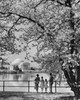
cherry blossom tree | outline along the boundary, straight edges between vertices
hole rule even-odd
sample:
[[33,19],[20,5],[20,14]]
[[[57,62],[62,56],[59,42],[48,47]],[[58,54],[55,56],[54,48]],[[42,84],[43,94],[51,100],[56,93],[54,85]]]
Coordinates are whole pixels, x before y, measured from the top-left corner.
[[[47,69],[48,69],[49,73],[51,71],[56,73],[60,73],[62,69],[64,73],[64,74],[71,89],[75,94],[78,98],[79,96],[79,82],[75,79],[73,83],[72,78],[74,77],[72,69],[73,70],[79,69],[76,67],[74,67],[79,65],[79,55],[80,43],[79,45],[80,37],[79,33],[80,29],[79,27],[80,21],[80,12],[79,14],[80,1],[78,0],[5,0],[0,0],[0,43],[1,47],[0,48],[1,53],[0,57],[3,54],[11,52],[12,54],[15,53],[19,53],[23,51],[23,49],[26,53],[26,56],[28,56],[28,51],[29,43],[33,42],[33,41],[37,43],[32,45],[37,47],[37,52],[35,57],[33,57],[33,60],[37,62],[42,64],[42,69],[43,67]],[[79,79],[78,70],[77,72],[77,76]],[[18,33],[19,37],[17,39],[17,35]],[[72,63],[73,61],[75,64],[75,65]],[[46,52],[51,51],[48,53]],[[67,64],[68,67],[66,67]],[[68,69],[69,71],[69,72],[67,71]]]

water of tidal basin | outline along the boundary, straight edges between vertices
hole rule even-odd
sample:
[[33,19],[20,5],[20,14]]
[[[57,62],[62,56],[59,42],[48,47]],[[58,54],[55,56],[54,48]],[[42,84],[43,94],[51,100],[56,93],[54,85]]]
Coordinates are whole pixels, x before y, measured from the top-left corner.
[[[29,82],[30,87],[30,89],[29,87],[30,92],[36,92],[35,88],[34,87],[34,80],[36,76],[36,74],[39,74],[40,78],[42,75],[44,79],[49,79],[49,74],[45,73],[40,72],[42,73],[34,73],[30,72],[32,73],[28,72],[24,74],[1,74],[0,77],[1,82],[0,80],[0,86],[3,86],[3,80],[10,80],[5,82],[5,83],[5,91],[15,91],[24,92],[28,92],[28,80],[30,80],[30,84]],[[73,92],[69,89],[71,88],[57,88],[57,92],[63,92],[64,94],[64,90],[66,92]],[[0,87],[0,91],[3,91],[3,87]],[[61,85],[62,85],[66,86],[64,85],[66,85],[66,81],[64,84],[62,82]],[[41,90],[39,87],[39,92],[41,92]],[[55,90],[53,87],[53,92],[55,92]],[[19,87],[21,86],[26,86],[24,87]],[[55,86],[55,83],[52,85]],[[48,91],[49,93],[49,89],[48,87]],[[8,87],[6,87],[6,86],[10,86]]]

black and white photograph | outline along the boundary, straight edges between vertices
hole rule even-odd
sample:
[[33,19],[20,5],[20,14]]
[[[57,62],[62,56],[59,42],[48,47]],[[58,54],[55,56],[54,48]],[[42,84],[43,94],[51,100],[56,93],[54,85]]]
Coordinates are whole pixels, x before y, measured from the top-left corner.
[[80,100],[80,0],[0,0],[0,100]]

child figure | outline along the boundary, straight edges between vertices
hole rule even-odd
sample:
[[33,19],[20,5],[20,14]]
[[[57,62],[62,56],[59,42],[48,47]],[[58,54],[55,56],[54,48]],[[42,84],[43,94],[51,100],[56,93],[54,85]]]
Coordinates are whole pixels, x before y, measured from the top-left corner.
[[45,79],[44,84],[46,94],[47,93],[48,83],[47,79]]
[[42,92],[43,92],[44,86],[44,80],[42,76],[40,82],[41,82],[40,87]]

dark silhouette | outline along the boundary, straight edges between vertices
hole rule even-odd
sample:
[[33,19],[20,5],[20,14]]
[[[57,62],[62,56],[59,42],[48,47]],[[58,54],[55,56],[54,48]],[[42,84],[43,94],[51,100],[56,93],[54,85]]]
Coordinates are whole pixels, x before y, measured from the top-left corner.
[[47,93],[48,84],[48,80],[46,79],[45,78],[44,84],[45,92]]
[[78,66],[77,67],[77,84],[80,85],[80,65]]
[[52,73],[50,73],[49,84],[50,89],[50,93],[52,93],[52,91],[53,79]]
[[35,88],[38,93],[38,91],[40,79],[39,75],[37,73],[35,80]]
[[75,39],[73,39],[75,38],[71,39],[70,44],[71,50],[70,52],[72,55],[75,49]]
[[42,92],[43,92],[44,86],[44,80],[42,75],[40,82],[40,87]]
[[70,45],[71,51],[70,49],[70,54],[73,54],[75,49],[75,37],[73,33],[72,35],[72,39],[70,41]]
[[73,70],[72,65],[69,65],[69,73],[70,81],[73,83],[75,83],[75,77],[73,73]]
[[[80,98],[80,73],[79,75],[80,71],[80,65],[74,67],[72,63],[73,62],[67,63],[68,65],[67,69],[66,67],[63,67],[63,59],[60,58],[59,60],[62,67],[62,69],[66,78],[67,83],[68,83],[71,88],[71,89],[74,93],[77,98]],[[72,71],[75,70],[76,71],[76,75],[75,72]],[[78,64],[79,64],[79,63],[78,62]]]
[[76,55],[78,52],[76,42],[75,36],[76,35],[72,34],[72,39],[70,41],[70,54],[73,54],[75,52]]

